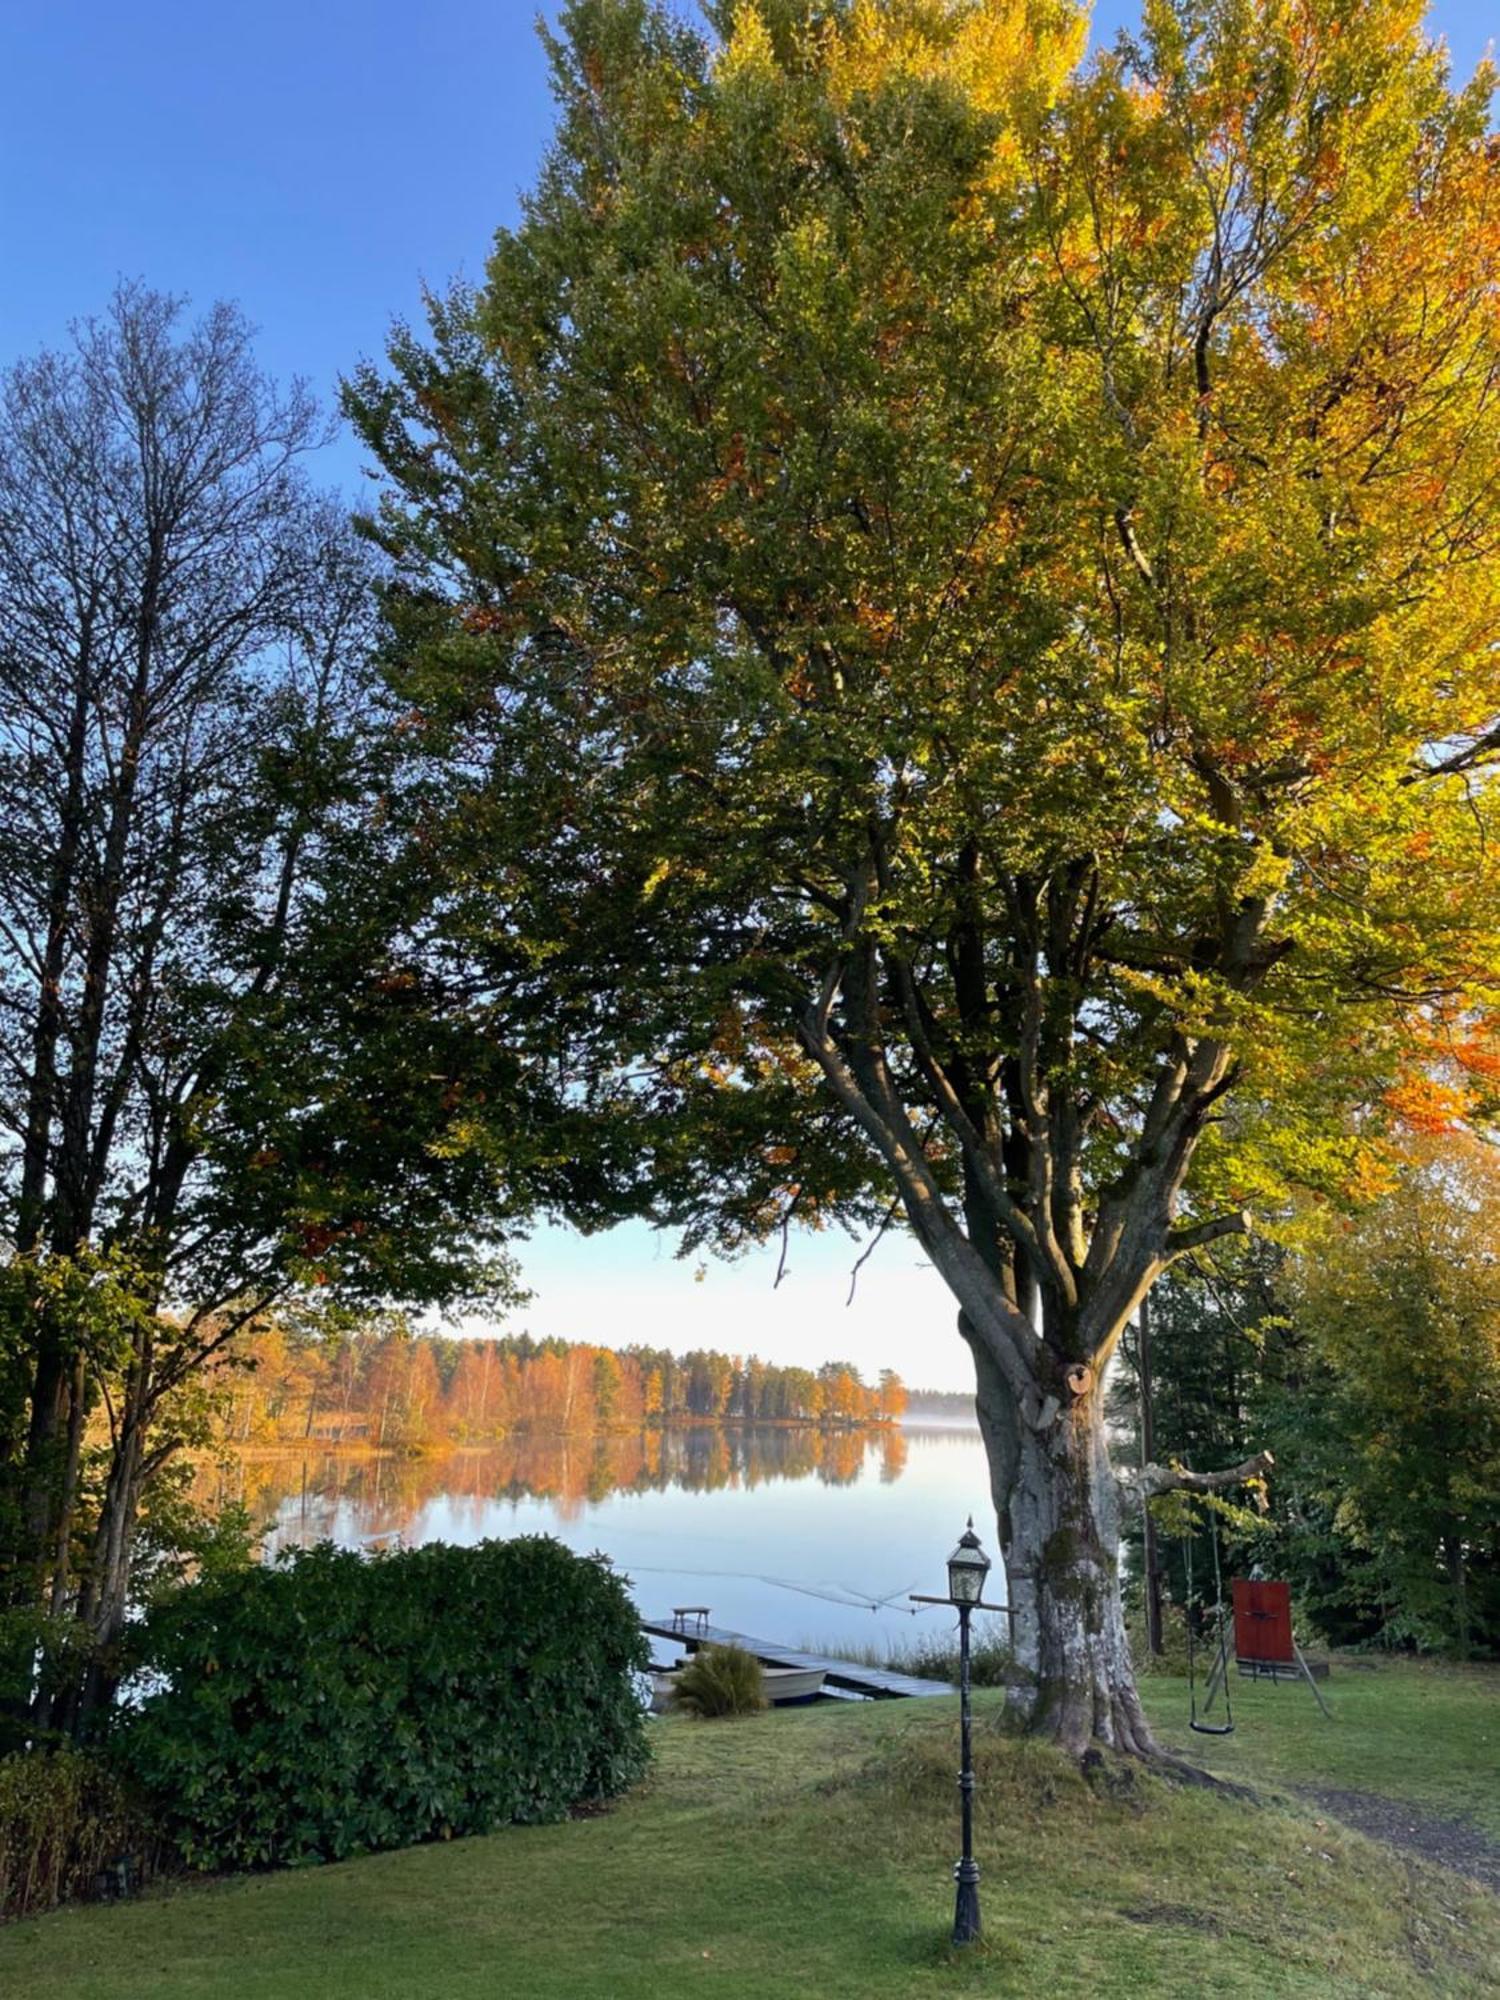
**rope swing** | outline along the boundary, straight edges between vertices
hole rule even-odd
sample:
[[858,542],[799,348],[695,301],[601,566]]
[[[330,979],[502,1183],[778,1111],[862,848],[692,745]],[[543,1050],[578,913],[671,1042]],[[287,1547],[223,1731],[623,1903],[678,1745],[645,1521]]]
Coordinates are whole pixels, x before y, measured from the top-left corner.
[[[1219,1681],[1224,1689],[1225,1721],[1218,1725],[1199,1718],[1197,1700],[1194,1625],[1193,1536],[1189,1528],[1183,1534],[1186,1580],[1188,1653],[1190,1704],[1190,1729],[1197,1733],[1214,1736],[1226,1736],[1233,1733],[1234,1727],[1229,1691],[1228,1662],[1217,1513],[1210,1506],[1209,1513],[1212,1541],[1218,1652],[1217,1668],[1210,1676],[1210,1689]],[[1205,1706],[1205,1716],[1212,1701],[1211,1691]]]

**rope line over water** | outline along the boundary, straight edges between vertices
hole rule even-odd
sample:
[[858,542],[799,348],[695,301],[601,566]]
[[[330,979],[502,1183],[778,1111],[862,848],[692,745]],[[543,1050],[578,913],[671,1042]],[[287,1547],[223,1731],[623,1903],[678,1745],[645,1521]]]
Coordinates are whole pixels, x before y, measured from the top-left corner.
[[646,1574],[751,1581],[820,1599],[847,1608],[867,1609],[873,1613],[886,1609],[898,1611],[903,1615],[916,1616],[915,1608],[900,1604],[896,1600],[908,1594],[914,1584],[878,1597],[844,1584],[823,1580],[818,1584],[807,1584],[765,1574],[718,1569],[704,1569],[626,1564],[628,1571]]

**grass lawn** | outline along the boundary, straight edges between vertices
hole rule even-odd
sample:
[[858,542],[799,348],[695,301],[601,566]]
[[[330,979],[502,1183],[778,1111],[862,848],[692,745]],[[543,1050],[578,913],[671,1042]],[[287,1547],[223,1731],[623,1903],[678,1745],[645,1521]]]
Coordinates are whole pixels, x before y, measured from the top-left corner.
[[[1428,1662],[1335,1660],[1329,1681],[1319,1683],[1333,1720],[1325,1720],[1305,1683],[1230,1680],[1236,1734],[1222,1740],[1190,1734],[1187,1682],[1177,1678],[1148,1676],[1142,1682],[1143,1698],[1160,1738],[1198,1763],[1227,1777],[1266,1786],[1346,1789],[1380,1793],[1436,1814],[1469,1817],[1491,1840],[1500,1842],[1500,1672],[1492,1667],[1457,1668]],[[1222,1696],[1208,1719],[1223,1720]]]
[[[978,1699],[985,1944],[957,1957],[945,1947],[956,1829],[956,1702],[842,1704],[724,1724],[661,1723],[657,1768],[647,1786],[608,1815],[313,1870],[175,1890],[125,1907],[74,1910],[0,1931],[0,1993],[14,2000],[444,2000],[670,2000],[690,1994],[738,2000],[918,2000],[924,1995],[1257,1996],[1494,1996],[1500,1956],[1500,1899],[1303,1814],[1127,1779],[1093,1789],[1060,1757],[1001,1733],[995,1696]],[[1245,1690],[1240,1733],[1225,1742],[1192,1739],[1204,1762],[1253,1780],[1398,1787],[1437,1810],[1477,1809],[1494,1758],[1497,1679],[1385,1669],[1333,1679],[1339,1721],[1327,1730],[1305,1690]],[[1151,1706],[1163,1718],[1183,1705],[1181,1683],[1152,1682]]]

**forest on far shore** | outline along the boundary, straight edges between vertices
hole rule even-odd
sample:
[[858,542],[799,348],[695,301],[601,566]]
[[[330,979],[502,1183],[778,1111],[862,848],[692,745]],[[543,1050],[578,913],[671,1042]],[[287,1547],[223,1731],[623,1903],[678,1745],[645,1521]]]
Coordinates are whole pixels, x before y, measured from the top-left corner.
[[850,1363],[831,1361],[815,1369],[776,1365],[701,1348],[682,1355],[638,1345],[622,1350],[520,1334],[487,1341],[412,1333],[401,1327],[356,1331],[336,1340],[308,1335],[273,1321],[243,1336],[216,1378],[211,1395],[214,1440],[238,1447],[316,1441],[412,1451],[488,1441],[519,1431],[571,1435],[698,1421],[744,1421],[842,1427],[895,1422],[906,1411],[907,1391],[897,1374],[884,1370],[872,1387]]

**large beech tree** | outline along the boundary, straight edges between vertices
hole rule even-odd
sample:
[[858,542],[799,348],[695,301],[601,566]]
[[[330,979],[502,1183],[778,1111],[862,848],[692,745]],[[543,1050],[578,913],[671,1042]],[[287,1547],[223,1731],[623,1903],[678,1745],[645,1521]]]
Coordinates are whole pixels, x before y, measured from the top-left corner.
[[484,287],[434,303],[426,337],[402,331],[347,401],[388,482],[376,529],[396,563],[390,650],[416,738],[455,769],[464,910],[496,885],[547,961],[555,990],[629,1074],[660,1214],[727,1248],[796,1216],[869,1218],[891,1204],[951,1288],[970,1349],[1033,1720],[1065,1742],[1150,1751],[1120,1621],[1116,1516],[1100,1381],[1130,1314],[1173,1259],[1230,1231],[1288,1175],[1332,1195],[1357,1180],[1393,1094],[1480,1088],[1484,1014],[1500,953],[1490,764],[1500,747],[1500,163],[1487,128],[1488,77],[1456,94],[1410,0],[1152,0],[1139,38],[1086,62],[1082,17],[1059,0],[740,0],[688,27],[645,0],[573,0],[553,47],[560,131],[518,228],[500,233]]

